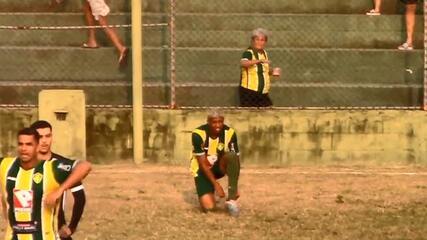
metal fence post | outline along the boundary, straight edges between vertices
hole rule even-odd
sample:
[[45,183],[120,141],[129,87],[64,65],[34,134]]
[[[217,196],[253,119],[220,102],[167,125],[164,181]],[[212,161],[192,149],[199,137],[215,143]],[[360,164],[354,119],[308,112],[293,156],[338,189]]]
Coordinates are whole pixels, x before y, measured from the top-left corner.
[[170,70],[170,108],[175,110],[176,106],[176,35],[175,26],[176,4],[176,0],[170,0],[170,54],[170,65],[171,63]]

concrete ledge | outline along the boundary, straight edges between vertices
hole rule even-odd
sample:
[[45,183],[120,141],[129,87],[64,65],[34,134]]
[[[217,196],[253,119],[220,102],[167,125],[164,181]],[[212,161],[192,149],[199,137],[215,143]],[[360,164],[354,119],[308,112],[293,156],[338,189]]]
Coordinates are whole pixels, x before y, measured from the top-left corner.
[[[268,49],[273,65],[281,67],[284,74],[279,81],[297,83],[335,82],[346,83],[416,83],[421,84],[423,80],[423,72],[424,52],[420,50],[407,52],[392,50],[356,49],[281,48],[277,49]],[[241,72],[238,64],[244,49],[198,48],[182,48],[177,51],[177,82],[237,82]],[[406,70],[411,69],[412,74]]]
[[[69,1],[65,0],[62,4],[57,5],[55,4],[51,4],[51,2],[55,2],[55,0],[23,0],[19,1],[9,0],[0,0],[0,6],[1,12],[82,12],[82,1]],[[109,6],[113,12],[129,12],[131,8],[130,1],[126,0],[106,0],[106,2]]]
[[[254,13],[338,13],[359,14],[363,14],[368,10],[372,8],[372,2],[368,1],[350,1],[332,0],[303,2],[298,0],[289,0],[285,1],[279,0],[259,1],[255,0],[233,1],[223,0],[215,1],[215,3],[207,4],[205,0],[193,0],[189,1],[182,1],[178,2],[177,7],[179,12],[200,13],[215,13],[219,12],[234,13],[245,13],[249,12]],[[384,13],[389,14],[400,12],[405,8],[399,0],[392,0],[390,1],[384,1],[383,6]],[[420,2],[418,9],[421,12],[423,8]]]
[[[248,46],[250,32],[255,28],[262,26],[272,32],[268,46],[274,48],[362,48],[389,48],[394,49],[405,40],[405,30],[403,16],[396,15],[384,16],[377,18],[370,18],[366,16],[358,15],[297,14],[263,15],[205,15],[201,14],[193,15],[183,14],[177,16],[177,47],[205,47],[244,48]],[[0,42],[2,46],[8,45],[27,46],[80,46],[85,39],[87,34],[85,30],[40,30],[36,31],[20,30],[0,30]],[[76,13],[34,13],[0,14],[0,21],[2,25],[25,26],[85,26],[82,14]],[[155,28],[144,28],[144,46],[169,46],[169,27],[157,27]],[[423,45],[423,20],[420,15],[417,20],[415,39],[415,46],[421,48]],[[168,16],[163,14],[146,14],[144,18],[144,23],[168,23]],[[109,19],[110,24],[130,24],[130,14],[110,14]],[[128,45],[130,44],[130,28],[118,29],[119,33]],[[102,45],[112,46],[100,29],[98,37]]]
[[[344,166],[353,165],[365,166],[372,165],[388,166],[405,165],[427,165],[427,122],[426,113],[421,111],[272,111],[225,111],[226,123],[235,128],[238,136],[243,164],[258,164],[263,166],[324,165]],[[144,110],[145,161],[188,166],[191,150],[191,130],[205,122],[207,112],[203,111]],[[131,158],[131,110],[87,109],[87,145],[89,160],[104,163]],[[19,127],[29,125],[37,116],[37,110],[8,110],[0,109],[0,150],[3,155],[14,154],[15,134]]]
[[[204,0],[185,0],[181,1],[177,1],[177,9],[179,12],[198,13],[216,13],[220,12],[233,13],[327,13],[339,13],[362,14],[373,7],[371,1],[347,1],[335,0],[303,2],[296,0],[290,0],[286,1],[278,0],[271,0],[262,2],[255,0],[234,0],[236,1],[220,0],[208,3]],[[76,12],[81,11],[81,1],[66,1],[61,5],[54,7],[49,6],[50,0],[43,1],[37,0],[23,0],[19,1],[11,0],[0,0],[0,7],[1,11],[10,12],[47,12],[54,11],[61,12],[65,11],[70,12]],[[146,0],[141,3],[143,3],[143,10],[146,12],[167,12],[169,8],[169,0]],[[386,14],[393,14],[402,12],[404,8],[403,4],[398,0],[392,0],[383,3],[383,12]],[[106,0],[113,11],[130,12],[130,1],[124,0]],[[419,13],[422,13],[422,4],[420,3],[418,8]]]
[[[37,104],[38,93],[42,90],[47,89],[83,89],[86,95],[86,103],[89,105],[128,105],[132,103],[132,89],[130,85],[126,86],[111,86],[107,85],[103,86],[102,85],[92,86],[65,86],[50,87],[36,86],[2,86],[0,90],[0,104]],[[144,87],[144,104],[149,105],[168,105],[170,102],[170,90],[166,87]]]
[[[131,76],[131,52],[129,56],[128,66],[124,68],[119,68],[118,63],[118,55],[115,49],[111,48],[100,48],[95,50],[89,49],[83,49],[79,47],[0,47],[0,55],[3,56],[0,60],[0,71],[9,74],[0,75],[0,80],[9,81],[29,81],[33,80],[38,81],[43,80],[72,81],[81,81],[86,80],[95,81],[118,80],[130,80]],[[154,48],[145,48],[144,51],[146,67],[144,69],[146,72],[145,78],[149,80],[163,81],[167,72],[169,53],[168,49]]]

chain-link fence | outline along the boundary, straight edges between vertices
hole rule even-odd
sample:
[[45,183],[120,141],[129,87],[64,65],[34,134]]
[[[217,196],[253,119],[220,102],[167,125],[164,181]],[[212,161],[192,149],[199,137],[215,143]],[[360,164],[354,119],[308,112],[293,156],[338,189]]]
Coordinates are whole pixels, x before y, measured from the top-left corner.
[[[424,23],[422,1],[418,4],[414,37],[415,51],[398,51],[397,46],[406,41],[405,5],[397,0],[384,2],[382,16],[365,16],[366,11],[373,7],[371,1],[352,2],[333,0],[327,2],[305,3],[294,0],[287,1],[223,0],[206,2],[201,0],[144,0],[144,66],[144,106],[155,108],[188,108],[221,107],[228,108],[269,106],[265,93],[275,108],[351,108],[418,109],[423,106],[424,86]],[[0,13],[0,53],[1,86],[0,103],[3,107],[36,105],[39,90],[49,88],[76,88],[85,90],[89,107],[130,107],[132,103],[131,88],[131,61],[127,67],[118,67],[118,51],[100,28],[95,31],[100,48],[94,49],[81,48],[82,43],[87,41],[88,30],[81,10],[84,6],[67,1],[55,7],[47,7],[38,1],[26,0],[20,5],[16,3],[5,4],[3,0],[0,4],[5,12]],[[130,4],[125,0],[107,1],[111,9],[108,20],[113,26],[124,45],[130,46]],[[248,59],[247,50],[252,46],[251,33],[256,28],[267,29],[269,34],[265,49],[271,64],[256,63],[242,68],[242,58]],[[267,73],[275,67],[281,68],[281,75],[275,78]],[[265,56],[253,50],[252,61]]]
[[[373,7],[371,2],[342,4],[334,1],[313,4],[294,1],[271,1],[267,3],[254,1],[237,1],[233,2],[217,1],[207,4],[197,1],[177,1],[177,86],[177,106],[186,107],[218,106],[223,107],[250,106],[262,106],[269,105],[269,99],[265,100],[267,92],[275,107],[358,108],[421,108],[423,99],[424,59],[423,45],[424,35],[423,7],[419,3],[414,38],[415,51],[398,51],[397,46],[406,41],[405,26],[405,5],[399,1],[384,3],[384,13],[380,16],[366,16],[365,12]],[[281,67],[282,73],[280,77],[268,77],[266,64],[256,64],[242,68],[240,62],[246,49],[253,47],[251,41],[251,31],[260,27],[268,30],[270,34],[265,49],[271,62],[268,67]],[[263,58],[262,54],[247,55],[253,58]],[[266,89],[270,79],[271,85],[270,90]]]

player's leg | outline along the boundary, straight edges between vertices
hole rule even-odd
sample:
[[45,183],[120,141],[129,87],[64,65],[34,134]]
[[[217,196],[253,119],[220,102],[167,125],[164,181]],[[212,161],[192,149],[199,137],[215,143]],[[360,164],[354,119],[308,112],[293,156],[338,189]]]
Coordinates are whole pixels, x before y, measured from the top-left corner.
[[228,176],[228,199],[231,200],[237,200],[238,196],[238,183],[240,172],[240,163],[239,158],[235,153],[231,152],[226,152],[219,161],[219,165],[220,171]]
[[215,192],[214,187],[207,177],[203,174],[201,170],[198,170],[198,175],[195,179],[196,190],[199,198],[199,201],[202,211],[206,212],[211,211],[215,209],[215,198],[214,194]]
[[201,196],[199,198],[199,202],[202,209],[205,212],[213,211],[215,208],[216,207],[214,194],[212,193],[208,193]]
[[263,94],[260,96],[259,103],[260,101],[260,106],[263,107],[271,107],[273,104],[271,98],[270,99],[269,94]]
[[240,106],[243,107],[252,107],[251,98],[248,92],[249,91],[242,87],[239,87],[239,92]]
[[[83,7],[83,11],[84,13],[87,26],[93,26],[95,25],[95,21],[90,5],[88,1],[84,1]],[[96,39],[96,35],[95,29],[88,29],[88,39],[84,47],[94,48],[98,47],[98,45]]]
[[406,12],[405,16],[406,20],[406,24],[407,38],[406,42],[411,48],[413,45],[413,38],[415,25],[416,9],[417,6],[416,2],[411,2],[407,4],[406,5]]
[[237,200],[239,196],[238,189],[238,181],[240,173],[240,164],[239,157],[235,153],[229,152],[224,154],[224,155],[219,161],[219,165],[221,172],[225,173],[228,177],[228,196],[227,200],[225,204],[226,208],[231,216],[235,217],[239,217],[239,208],[236,200]]

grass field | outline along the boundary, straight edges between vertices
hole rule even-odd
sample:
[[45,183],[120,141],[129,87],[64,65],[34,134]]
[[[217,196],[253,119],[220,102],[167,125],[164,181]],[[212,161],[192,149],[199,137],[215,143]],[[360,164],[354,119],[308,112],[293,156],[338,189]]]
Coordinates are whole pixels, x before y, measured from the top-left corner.
[[194,189],[193,180],[185,167],[172,167],[152,165],[145,165],[138,167],[131,165],[95,166],[92,173],[85,182],[88,198],[86,212],[74,239],[118,240],[145,239],[328,239],[427,239],[427,168],[335,168],[315,167],[265,168],[249,167],[242,170],[240,185],[241,199],[241,216],[237,219],[231,218],[223,211],[206,214],[200,212]]

